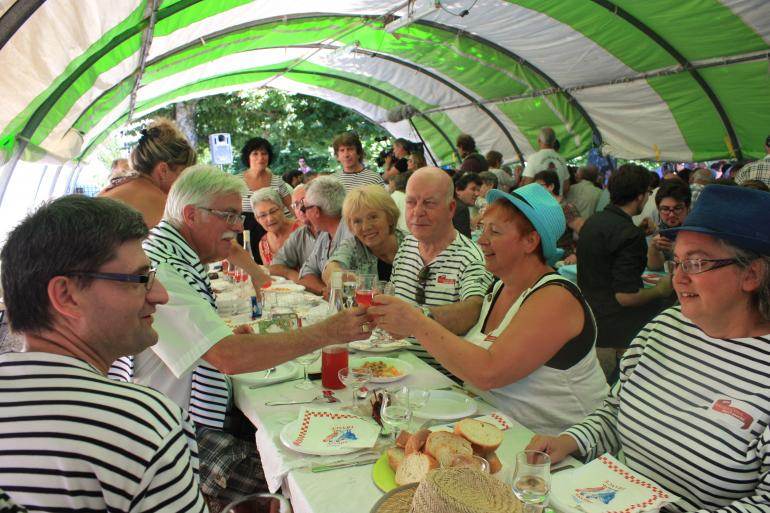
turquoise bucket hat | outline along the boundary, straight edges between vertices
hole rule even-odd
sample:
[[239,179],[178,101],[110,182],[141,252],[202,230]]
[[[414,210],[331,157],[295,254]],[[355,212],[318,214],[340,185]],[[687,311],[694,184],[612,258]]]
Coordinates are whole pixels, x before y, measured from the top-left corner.
[[551,265],[563,255],[563,251],[557,248],[557,242],[566,229],[566,221],[561,206],[548,190],[535,182],[516,189],[509,194],[496,189],[491,190],[486,194],[486,199],[489,204],[500,198],[510,201],[531,222],[540,237],[544,258]]

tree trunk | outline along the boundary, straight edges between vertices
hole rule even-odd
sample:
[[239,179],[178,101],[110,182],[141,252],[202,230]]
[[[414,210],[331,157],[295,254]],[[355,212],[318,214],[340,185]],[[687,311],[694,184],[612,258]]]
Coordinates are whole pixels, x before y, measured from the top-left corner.
[[187,138],[193,148],[197,147],[198,138],[195,127],[195,117],[197,104],[198,100],[193,100],[182,103],[177,103],[174,105],[175,117],[176,122],[180,130]]

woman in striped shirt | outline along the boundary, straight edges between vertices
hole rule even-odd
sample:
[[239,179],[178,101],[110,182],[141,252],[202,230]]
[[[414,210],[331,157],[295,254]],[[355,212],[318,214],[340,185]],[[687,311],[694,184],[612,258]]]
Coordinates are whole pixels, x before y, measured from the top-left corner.
[[668,507],[676,511],[770,512],[770,305],[770,227],[766,221],[770,194],[738,187],[707,185],[695,207],[682,226],[664,231],[667,236],[676,236],[673,284],[681,305],[664,311],[641,330],[621,362],[621,377],[602,406],[592,414],[557,437],[536,435],[527,448],[549,452],[554,463],[573,453],[589,460],[606,452],[623,453],[626,465],[682,498]]

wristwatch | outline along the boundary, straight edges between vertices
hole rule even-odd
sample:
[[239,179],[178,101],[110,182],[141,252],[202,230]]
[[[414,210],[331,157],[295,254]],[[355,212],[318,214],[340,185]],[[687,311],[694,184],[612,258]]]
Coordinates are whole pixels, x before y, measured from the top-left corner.
[[435,317],[428,306],[423,305],[419,307],[422,312],[426,317],[430,319],[435,320]]

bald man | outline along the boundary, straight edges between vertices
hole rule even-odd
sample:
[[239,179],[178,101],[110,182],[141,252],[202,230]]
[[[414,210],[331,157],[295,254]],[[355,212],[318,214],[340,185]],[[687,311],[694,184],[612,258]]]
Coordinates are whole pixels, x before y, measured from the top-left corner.
[[[478,317],[483,297],[492,281],[492,276],[485,268],[483,254],[478,246],[467,237],[457,232],[453,225],[452,220],[456,207],[452,180],[444,170],[433,167],[426,167],[415,171],[407,183],[405,194],[406,221],[411,234],[405,238],[394,260],[392,276],[396,296],[420,309],[424,315],[434,319],[455,333],[463,334],[474,325]],[[420,348],[419,356],[435,366],[440,366]],[[409,333],[391,333],[395,336],[407,336]]]

